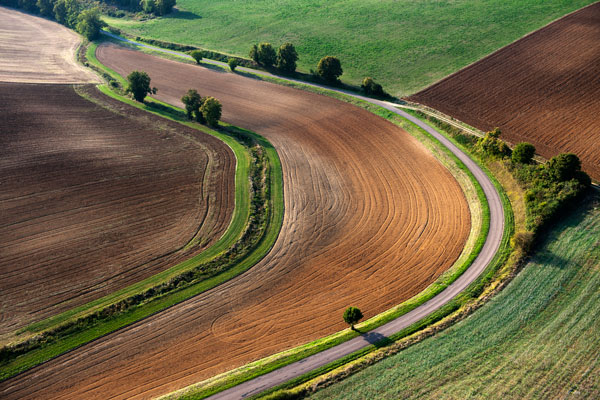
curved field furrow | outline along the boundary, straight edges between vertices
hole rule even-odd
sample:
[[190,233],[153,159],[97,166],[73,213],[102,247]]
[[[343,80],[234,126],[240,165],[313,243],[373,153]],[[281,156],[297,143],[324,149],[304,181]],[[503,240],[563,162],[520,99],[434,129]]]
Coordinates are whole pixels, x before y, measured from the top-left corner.
[[600,103],[597,99],[600,89],[600,3],[596,3],[563,18],[512,44],[410,97],[410,100],[430,106],[482,130],[489,130],[499,126],[505,139],[513,143],[528,141],[535,145],[539,154],[549,158],[561,152],[573,152],[581,158],[584,169],[596,180],[600,179],[600,130],[596,119],[600,112]]
[[[70,85],[0,83],[0,123],[3,127],[0,137],[0,179],[3,188],[0,194],[0,272],[0,337],[30,323],[97,298],[159,272],[197,252],[220,237],[228,226],[233,209],[235,160],[230,149],[219,140],[137,110],[106,97],[90,86],[76,89],[120,111],[110,111],[82,98]],[[178,250],[196,236],[203,238],[203,244],[187,251]]]
[[420,292],[458,258],[469,230],[469,211],[459,186],[449,172],[412,137],[394,125],[364,110],[330,98],[221,72],[169,61],[109,45],[102,45],[98,51],[98,59],[124,76],[134,69],[147,71],[158,90],[158,99],[178,105],[187,88],[197,88],[202,95],[215,95],[223,104],[223,120],[251,129],[267,137],[279,152],[284,173],[285,216],[282,230],[273,249],[261,262],[246,273],[214,289],[127,328],[96,341],[0,384],[4,398],[147,398],[170,391],[278,351],[309,341],[344,328],[340,314],[350,304],[359,306],[368,318]]

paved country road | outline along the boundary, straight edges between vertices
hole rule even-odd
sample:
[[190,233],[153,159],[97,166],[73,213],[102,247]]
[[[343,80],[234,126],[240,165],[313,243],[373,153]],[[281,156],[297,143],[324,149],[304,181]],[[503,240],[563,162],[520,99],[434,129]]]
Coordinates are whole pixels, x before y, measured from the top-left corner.
[[[376,100],[345,91],[328,88],[380,106],[405,118],[426,131],[458,157],[473,174],[481,186],[489,204],[490,212],[490,223],[488,236],[481,252],[467,271],[452,284],[437,296],[408,313],[378,328],[342,344],[239,385],[210,397],[212,399],[240,399],[254,395],[325,365],[372,344],[383,338],[396,333],[436,311],[451,300],[478,278],[491,262],[500,246],[504,229],[504,212],[502,202],[498,193],[490,179],[476,163],[444,136],[427,124],[415,117],[398,108],[397,104],[384,101]],[[274,76],[266,72],[237,67],[240,69],[268,76]],[[160,51],[164,50],[149,45],[128,41],[137,45]],[[165,52],[181,56],[188,56],[182,53],[165,50]],[[287,78],[288,80],[319,87],[321,86]],[[210,61],[210,63],[226,66],[224,62]],[[116,35],[108,34],[115,38],[122,39]],[[277,79],[286,79],[278,76]]]

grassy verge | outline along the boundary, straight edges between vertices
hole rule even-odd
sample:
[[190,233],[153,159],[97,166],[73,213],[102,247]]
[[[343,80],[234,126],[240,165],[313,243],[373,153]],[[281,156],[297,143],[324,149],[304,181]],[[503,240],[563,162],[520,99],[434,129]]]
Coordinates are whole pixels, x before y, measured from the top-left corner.
[[[245,271],[261,259],[270,250],[278,235],[283,219],[283,181],[280,162],[276,151],[267,140],[256,134],[225,124],[220,131],[214,131],[187,121],[182,110],[153,101],[142,104],[136,103],[111,90],[103,84],[99,89],[107,95],[134,106],[216,136],[231,147],[237,157],[236,180],[236,204],[230,225],[226,233],[212,246],[204,252],[170,269],[108,296],[28,327],[20,332],[26,336],[25,343],[34,334],[37,341],[33,349],[15,357],[10,357],[10,353],[4,349],[0,380],[5,379],[33,366],[120,328],[160,311],[211,288]],[[235,242],[244,245],[250,219],[254,217],[250,196],[249,181],[254,173],[252,161],[258,157],[263,159],[262,175],[257,178],[264,182],[263,199],[267,201],[264,212],[265,220],[262,224],[264,228],[243,254],[232,254],[230,249]],[[129,299],[137,299],[144,295],[148,295],[124,310],[104,318],[102,313]],[[218,264],[214,273],[206,274],[204,270],[192,276],[190,272],[224,259],[223,264],[229,266],[224,272]],[[94,57],[95,47],[93,43],[88,50],[89,62],[95,64],[97,68],[103,68]],[[59,335],[48,341],[48,332],[59,329]],[[104,73],[112,75],[117,82],[123,79],[106,68]],[[174,290],[159,292],[156,287],[168,287]],[[60,331],[61,327],[67,327],[65,331]]]
[[294,0],[241,2],[234,0],[177,0],[178,12],[151,20],[139,21],[128,19],[106,18],[109,24],[137,36],[197,46],[246,57],[253,43],[270,42],[276,47],[286,41],[293,42],[299,53],[298,67],[303,73],[315,68],[320,58],[329,55],[339,57],[344,71],[343,80],[357,85],[365,76],[371,76],[393,95],[401,96],[409,94],[428,85],[557,18],[586,5],[591,4],[594,0],[532,0],[510,1],[495,0],[438,2],[423,0],[344,0],[322,3],[311,0]]
[[[411,398],[461,399],[472,398],[501,399],[575,398],[598,398],[600,391],[599,335],[600,321],[596,317],[600,311],[600,269],[600,205],[596,194],[543,236],[544,242],[537,253],[524,267],[517,277],[498,295],[470,317],[441,333],[357,373],[353,376],[316,394],[316,399]],[[313,382],[313,387],[326,384]]]

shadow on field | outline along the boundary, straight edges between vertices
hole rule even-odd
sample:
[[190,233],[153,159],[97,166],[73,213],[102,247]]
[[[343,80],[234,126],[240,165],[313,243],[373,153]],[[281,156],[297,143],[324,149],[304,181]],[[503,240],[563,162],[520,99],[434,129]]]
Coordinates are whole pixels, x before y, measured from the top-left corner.
[[174,8],[172,12],[166,15],[162,16],[162,18],[167,19],[187,20],[191,20],[202,19],[202,16],[199,15],[192,12],[180,10],[176,8]]

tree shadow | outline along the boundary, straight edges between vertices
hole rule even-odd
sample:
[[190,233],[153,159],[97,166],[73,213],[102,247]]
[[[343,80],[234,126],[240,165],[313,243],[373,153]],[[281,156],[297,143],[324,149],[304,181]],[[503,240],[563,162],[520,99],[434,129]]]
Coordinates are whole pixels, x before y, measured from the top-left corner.
[[385,347],[395,342],[383,334],[376,332],[372,332],[362,333],[357,329],[354,330],[361,334],[362,338],[370,344],[374,345],[377,348]]
[[188,20],[193,20],[202,19],[202,16],[192,12],[183,10],[180,10],[176,8],[173,8],[173,11],[170,13],[162,16],[163,19],[167,19]]

